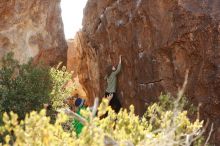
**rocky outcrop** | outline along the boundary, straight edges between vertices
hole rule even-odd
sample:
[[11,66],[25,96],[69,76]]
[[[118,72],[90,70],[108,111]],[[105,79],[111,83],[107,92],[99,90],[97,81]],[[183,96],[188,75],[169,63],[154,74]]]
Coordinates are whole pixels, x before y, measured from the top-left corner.
[[24,63],[28,61],[30,57],[35,57],[35,62],[43,61],[46,63],[51,65],[60,61],[65,61],[66,57],[66,53],[67,45],[64,36],[62,18],[61,20],[60,0],[1,0],[0,3],[0,58],[8,52],[14,52],[15,58],[21,62],[19,63]]
[[78,32],[74,40],[69,40],[68,42],[67,63],[67,68],[69,71],[73,71],[74,81],[76,85],[77,89],[76,88],[77,91],[72,93],[78,93],[79,95],[88,99],[89,104],[92,104],[93,102],[94,97],[101,95],[100,93],[102,93],[100,89],[100,74],[99,61],[95,50],[88,41],[89,41],[84,34],[85,33]]
[[[76,72],[78,76],[81,76],[79,80],[82,84],[90,97],[101,96],[104,94],[105,83],[104,79],[105,73],[104,71],[107,65],[117,63],[119,55],[123,55],[123,66],[121,74],[119,76],[118,95],[125,108],[132,104],[136,105],[137,113],[142,114],[148,104],[163,92],[169,92],[174,95],[183,82],[186,70],[189,69],[189,77],[187,86],[186,95],[195,105],[202,102],[201,112],[202,116],[211,119],[217,127],[220,123],[219,116],[220,118],[220,0],[214,0],[203,1],[199,0],[107,0],[103,1],[93,0],[89,0],[84,11],[84,15],[82,37],[85,41],[82,45],[90,47],[79,47],[79,45],[74,48],[77,53],[72,53],[73,57],[68,58],[68,61],[77,62]],[[219,137],[219,130],[217,130],[214,137]]]

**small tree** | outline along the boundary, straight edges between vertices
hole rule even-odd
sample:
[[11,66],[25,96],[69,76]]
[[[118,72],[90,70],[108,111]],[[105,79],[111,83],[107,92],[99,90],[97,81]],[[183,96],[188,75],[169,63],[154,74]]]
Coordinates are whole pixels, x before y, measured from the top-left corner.
[[49,95],[50,97],[51,102],[54,109],[55,109],[59,108],[63,106],[63,100],[69,96],[73,90],[74,86],[75,85],[66,86],[71,79],[72,75],[71,73],[67,72],[66,67],[64,66],[59,70],[61,63],[55,68],[51,68],[49,72],[50,78],[50,79],[52,82],[52,89]]
[[[3,112],[8,112],[12,111],[18,114],[19,119],[23,119],[26,113],[28,113],[34,110],[38,111],[43,108],[43,104],[46,103],[52,104],[54,109],[58,107],[62,106],[63,100],[64,98],[69,96],[73,88],[72,86],[65,88],[65,84],[72,78],[71,73],[68,73],[64,66],[60,71],[57,66],[57,68],[40,65],[35,66],[31,64],[31,60],[26,64],[20,64],[15,60],[13,58],[13,53],[10,53],[3,57],[2,62],[2,67],[0,71],[0,116],[2,116]],[[0,121],[1,124],[2,117]]]
[[26,113],[30,112],[33,110],[39,110],[43,107],[43,103],[49,102],[48,94],[50,91],[50,87],[51,81],[48,74],[48,69],[47,67],[39,66],[34,67],[31,63],[31,61],[26,64],[20,65],[17,61],[13,59],[13,54],[9,52],[2,60],[2,67],[0,71],[0,107],[1,113],[5,112],[9,112],[11,111],[16,112],[19,116],[19,118],[24,118]]

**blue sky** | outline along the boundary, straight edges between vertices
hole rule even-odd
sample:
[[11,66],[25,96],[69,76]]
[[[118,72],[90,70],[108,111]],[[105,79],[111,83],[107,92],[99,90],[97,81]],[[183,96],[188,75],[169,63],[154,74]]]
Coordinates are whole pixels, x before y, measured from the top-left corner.
[[83,9],[85,7],[87,0],[61,0],[62,17],[64,25],[64,30],[66,39],[74,38],[76,32],[81,28],[82,28]]

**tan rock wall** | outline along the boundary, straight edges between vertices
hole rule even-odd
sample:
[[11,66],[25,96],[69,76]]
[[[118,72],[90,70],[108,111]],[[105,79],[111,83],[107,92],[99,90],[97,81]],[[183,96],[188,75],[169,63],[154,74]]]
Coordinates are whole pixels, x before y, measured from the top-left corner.
[[[60,0],[1,0],[0,3],[0,57],[1,57],[8,52],[14,52],[15,58],[19,60],[21,64],[28,61],[30,57],[36,57],[36,61],[42,60],[49,64],[53,64],[59,61],[65,61],[66,52],[67,46],[64,36],[62,19],[61,18]],[[51,57],[46,57],[49,55]]]
[[80,32],[78,32],[74,40],[69,40],[68,42],[67,63],[67,67],[68,71],[73,71],[74,80],[76,84],[77,90],[75,93],[77,93],[81,96],[89,99],[89,104],[92,104],[95,97],[99,97],[100,93],[101,93],[100,86],[100,70],[98,62],[98,56],[96,51],[95,48],[93,48],[84,34]]

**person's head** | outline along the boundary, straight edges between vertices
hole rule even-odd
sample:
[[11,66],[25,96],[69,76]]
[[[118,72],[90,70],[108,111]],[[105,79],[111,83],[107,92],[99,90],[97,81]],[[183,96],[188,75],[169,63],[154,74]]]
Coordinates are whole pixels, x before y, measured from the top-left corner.
[[75,101],[75,106],[78,107],[82,107],[84,105],[85,101],[85,100],[81,98],[77,98]]
[[112,72],[116,70],[115,66],[113,65],[109,65],[106,69],[106,75],[109,76],[110,76]]

